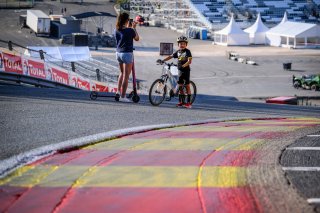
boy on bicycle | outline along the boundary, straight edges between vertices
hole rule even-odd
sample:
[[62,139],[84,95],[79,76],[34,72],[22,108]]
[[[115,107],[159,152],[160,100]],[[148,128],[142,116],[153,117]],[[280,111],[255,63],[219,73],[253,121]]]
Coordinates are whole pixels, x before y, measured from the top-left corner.
[[[187,108],[191,108],[191,101],[190,80],[190,65],[192,61],[192,56],[191,52],[188,48],[187,50],[188,41],[187,37],[183,36],[177,37],[177,41],[179,49],[171,55],[162,60],[164,61],[163,62],[169,60],[173,58],[177,58],[178,60],[178,68],[179,72],[178,76],[179,76],[178,82],[179,86],[179,103],[175,106],[179,107],[183,106]],[[183,89],[183,85],[185,84],[187,91],[187,103],[185,103],[185,95]]]

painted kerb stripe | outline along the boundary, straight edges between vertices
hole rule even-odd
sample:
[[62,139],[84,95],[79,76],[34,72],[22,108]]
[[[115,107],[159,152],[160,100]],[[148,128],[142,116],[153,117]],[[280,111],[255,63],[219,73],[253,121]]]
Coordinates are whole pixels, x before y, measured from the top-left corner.
[[317,203],[319,203],[320,205],[320,198],[311,198],[307,199],[308,203],[312,204]]
[[290,150],[304,150],[309,151],[307,150],[314,151],[312,150],[316,151],[320,151],[320,147],[289,147],[285,149]]
[[320,167],[283,167],[282,169],[285,171],[320,171]]

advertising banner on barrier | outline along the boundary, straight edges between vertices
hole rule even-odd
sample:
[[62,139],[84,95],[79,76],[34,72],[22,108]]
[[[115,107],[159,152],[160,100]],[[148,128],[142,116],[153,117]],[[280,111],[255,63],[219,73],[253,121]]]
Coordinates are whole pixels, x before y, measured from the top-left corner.
[[11,72],[19,74],[23,74],[22,64],[21,61],[21,57],[19,56],[14,55],[2,52],[2,61],[5,73],[6,72]]
[[23,74],[26,75],[33,77],[45,79],[47,79],[46,74],[44,62],[40,60],[28,58],[27,57],[23,57],[22,60]]
[[115,93],[117,92],[117,88],[116,85],[112,85],[105,83],[93,80],[89,83],[91,83],[91,89],[92,91],[103,92],[108,92]]
[[109,88],[108,88],[107,84],[101,82],[95,81],[91,81],[91,89],[92,91],[103,92],[109,92]]
[[110,88],[109,92],[115,93],[119,90],[115,87],[108,87]]
[[69,76],[68,71],[67,71],[62,68],[55,66],[52,65],[48,63],[45,64],[45,65],[47,73],[47,79],[56,82],[67,85],[69,85]]
[[4,68],[3,63],[3,56],[1,50],[0,53],[0,71],[4,71],[4,69],[3,66]]
[[16,73],[19,74],[52,81],[71,86],[84,90],[89,91],[106,92],[117,93],[117,86],[113,84],[111,85],[106,83],[88,79],[74,72],[69,71],[61,67],[43,61],[39,59],[32,58],[27,56],[19,56],[6,52],[0,51],[0,71]]
[[91,91],[90,90],[90,84],[89,80],[78,75],[77,82],[78,86],[77,87],[83,90]]
[[69,85],[72,86],[76,87],[80,89],[90,91],[90,83],[89,79],[87,79],[73,72],[70,72],[69,75]]
[[75,87],[79,88],[78,87],[77,85],[78,85],[77,81],[78,75],[77,74],[73,72],[69,72],[69,85]]

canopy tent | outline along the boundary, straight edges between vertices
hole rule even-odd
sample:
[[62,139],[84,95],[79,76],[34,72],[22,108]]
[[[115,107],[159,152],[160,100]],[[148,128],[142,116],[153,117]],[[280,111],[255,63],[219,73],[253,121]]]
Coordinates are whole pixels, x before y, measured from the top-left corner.
[[251,44],[266,44],[266,33],[269,29],[269,28],[265,26],[261,20],[260,12],[257,17],[256,22],[251,26],[244,30],[244,32],[249,33],[250,41]]
[[[49,47],[33,46],[29,46],[27,50],[26,50],[24,54],[35,58],[40,58],[39,52],[35,52],[41,50],[45,51],[45,55],[44,56],[46,60],[51,61],[63,61],[74,62],[78,61],[89,60],[91,57],[90,51],[88,47]],[[32,50],[36,50],[36,51],[30,51]]]
[[287,15],[287,11],[286,13],[285,11],[284,16],[282,20],[279,24],[281,24],[287,21],[288,21]]
[[232,16],[229,23],[226,27],[219,31],[214,32],[214,43],[216,44],[229,46],[227,45],[249,45],[249,34],[243,31],[236,23],[233,17],[234,16]]
[[302,23],[289,21],[285,21],[266,32],[266,37],[267,43],[273,46],[277,46],[297,48],[315,47],[320,45],[320,26],[316,24]]

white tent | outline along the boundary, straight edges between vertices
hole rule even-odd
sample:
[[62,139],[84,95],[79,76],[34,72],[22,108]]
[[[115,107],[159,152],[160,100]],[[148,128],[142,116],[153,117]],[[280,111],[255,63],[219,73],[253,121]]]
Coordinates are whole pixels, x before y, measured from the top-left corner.
[[261,20],[261,18],[260,13],[259,13],[255,23],[251,26],[244,30],[244,32],[249,33],[250,41],[251,44],[266,44],[266,33],[269,29],[269,28],[265,26]]
[[279,24],[281,24],[287,21],[288,21],[287,15],[287,11],[286,13],[285,11],[284,16],[282,20]]
[[267,43],[273,46],[278,46],[294,48],[308,48],[318,46],[320,45],[320,26],[316,24],[303,23],[297,22],[287,21],[283,21],[276,26],[272,28],[266,33],[266,37]]
[[[45,54],[44,56],[46,60],[51,61],[66,61],[73,62],[92,59],[91,58],[91,54],[89,49],[87,46],[81,47],[61,47],[63,46],[57,47],[29,46],[28,48],[32,50],[38,50],[36,51],[42,50],[46,53]],[[40,58],[40,56],[38,52],[26,50],[24,54],[32,57],[39,58]]]
[[233,17],[233,15],[228,25],[223,29],[214,33],[214,43],[216,44],[229,46],[227,45],[249,45],[249,34],[243,31],[236,23]]

